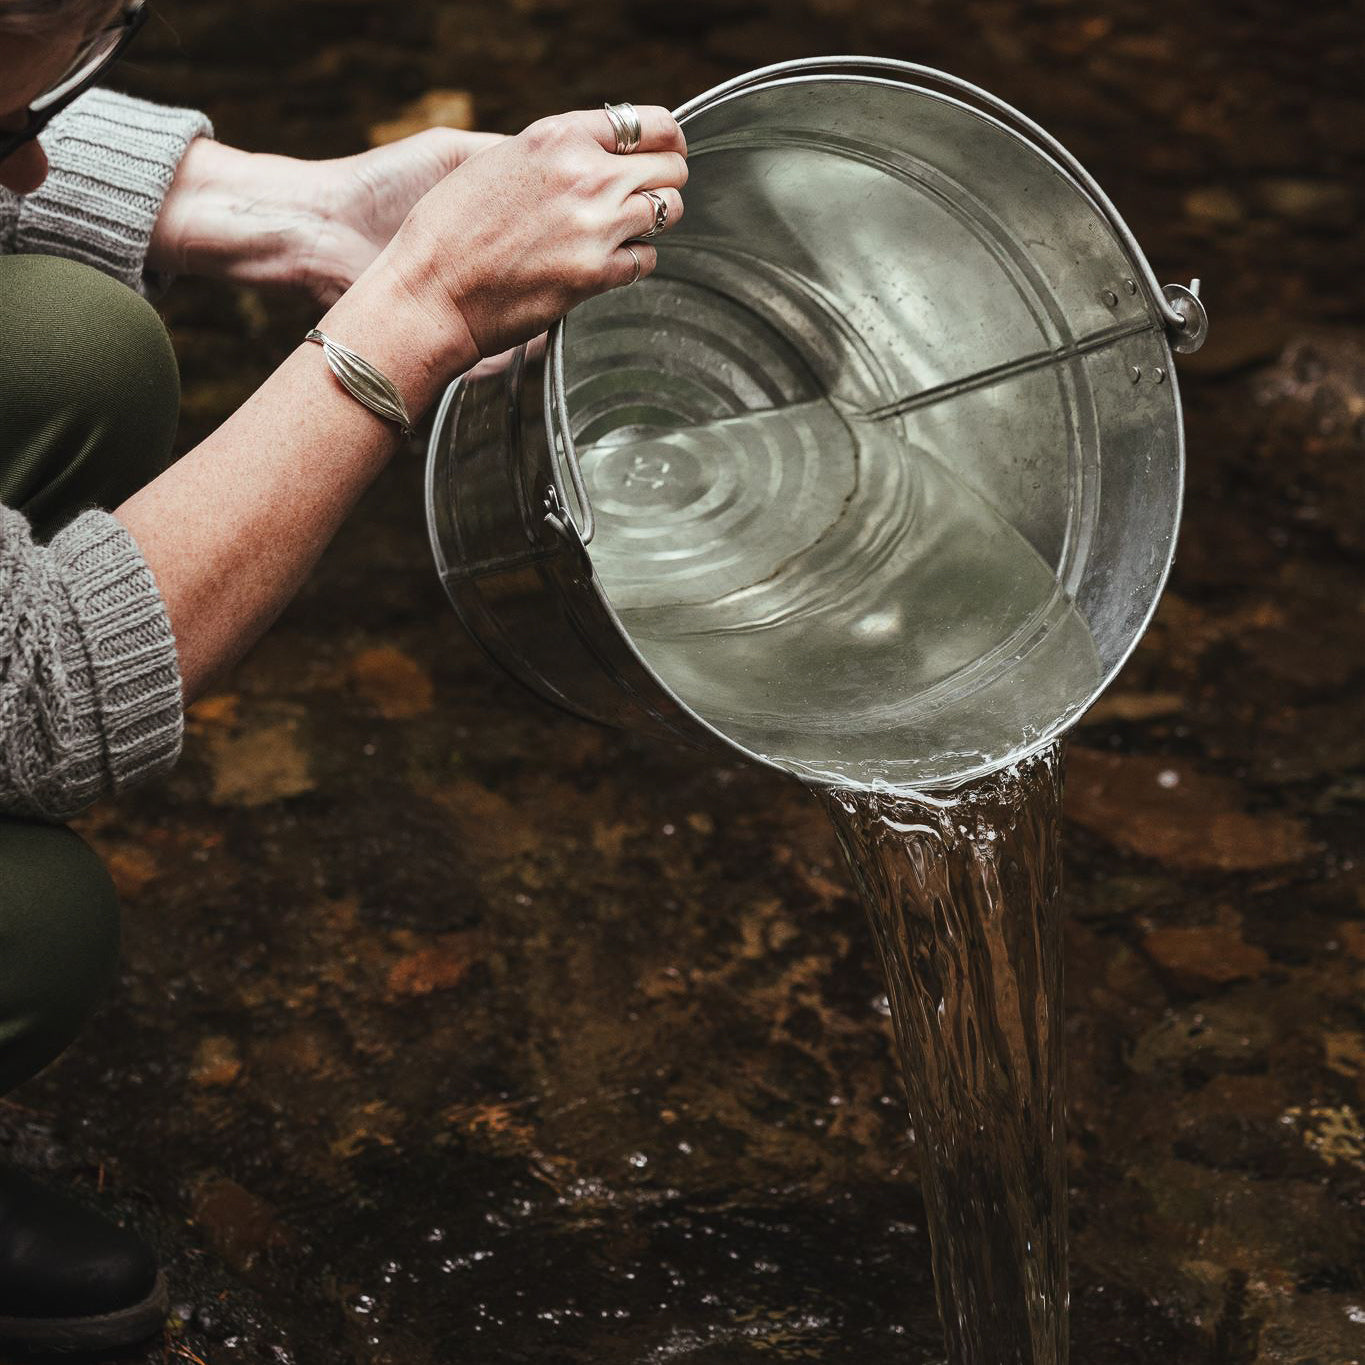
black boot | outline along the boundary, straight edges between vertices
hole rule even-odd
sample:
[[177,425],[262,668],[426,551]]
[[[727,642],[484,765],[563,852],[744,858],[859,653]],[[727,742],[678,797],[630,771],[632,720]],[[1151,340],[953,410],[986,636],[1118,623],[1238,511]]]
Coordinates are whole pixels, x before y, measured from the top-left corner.
[[167,1312],[167,1287],[151,1251],[140,1238],[12,1170],[0,1166],[0,1344],[32,1351],[86,1351],[115,1348],[142,1340],[162,1328]]

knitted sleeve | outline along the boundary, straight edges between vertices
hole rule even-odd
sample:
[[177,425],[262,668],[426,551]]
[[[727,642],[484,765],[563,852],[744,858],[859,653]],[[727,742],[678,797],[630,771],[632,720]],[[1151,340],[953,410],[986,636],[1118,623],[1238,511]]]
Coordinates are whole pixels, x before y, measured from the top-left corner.
[[24,515],[0,505],[0,812],[56,820],[68,818],[100,797],[169,768],[179,755],[183,733],[183,707],[177,656],[168,616],[151,572],[129,533],[113,516],[96,510],[83,514],[46,545],[36,544]]
[[93,89],[55,117],[40,137],[51,164],[48,178],[37,191],[21,197],[0,189],[0,252],[54,254],[84,262],[145,293],[144,263],[153,227],[184,150],[196,136],[213,134],[206,116],[191,110],[167,107],[101,89]]

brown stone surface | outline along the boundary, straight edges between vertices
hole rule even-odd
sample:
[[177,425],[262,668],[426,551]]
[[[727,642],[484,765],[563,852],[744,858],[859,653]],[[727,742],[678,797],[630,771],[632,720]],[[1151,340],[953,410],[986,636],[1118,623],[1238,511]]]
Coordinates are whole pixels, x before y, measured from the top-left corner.
[[1171,927],[1154,930],[1142,939],[1142,949],[1167,979],[1179,989],[1196,992],[1232,982],[1259,976],[1269,964],[1269,956],[1262,948],[1246,943],[1237,929],[1224,925]]
[[1312,850],[1303,822],[1277,813],[1252,813],[1246,810],[1247,793],[1233,780],[1199,772],[1186,761],[1153,756],[1101,753],[1073,745],[1069,757],[1066,811],[1068,818],[1126,850],[1186,870],[1244,871],[1272,867],[1301,860]]
[[276,1211],[265,1201],[229,1178],[208,1178],[197,1185],[191,1196],[191,1216],[207,1239],[228,1264],[239,1270],[248,1271],[263,1257],[289,1248],[295,1239],[279,1220]]
[[418,716],[431,709],[433,702],[433,685],[429,674],[417,661],[393,646],[378,646],[361,651],[350,661],[349,674],[355,689],[386,719],[406,719]]
[[465,978],[472,964],[476,941],[471,935],[445,935],[433,943],[417,948],[394,963],[387,976],[387,991],[394,996],[420,996],[455,987]]
[[241,1075],[243,1063],[238,1050],[238,1044],[233,1038],[222,1036],[213,1036],[201,1040],[196,1050],[188,1072],[189,1079],[195,1084],[207,1088],[230,1086]]

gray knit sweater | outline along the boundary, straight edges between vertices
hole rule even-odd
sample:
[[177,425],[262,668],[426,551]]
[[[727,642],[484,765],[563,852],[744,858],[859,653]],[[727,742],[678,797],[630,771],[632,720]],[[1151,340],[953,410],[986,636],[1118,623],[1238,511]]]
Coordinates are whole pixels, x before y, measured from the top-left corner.
[[[24,516],[0,506],[0,813],[65,819],[98,798],[171,766],[179,755],[183,731],[183,706],[175,645],[166,611],[149,568],[126,529],[106,511],[85,512],[46,545],[36,545]],[[73,257],[103,271],[145,293],[144,263],[151,232],[179,161],[192,138],[213,131],[201,113],[167,108],[104,91],[91,91],[56,118],[42,137],[52,169],[41,189],[22,198],[0,188],[0,253],[29,252]]]

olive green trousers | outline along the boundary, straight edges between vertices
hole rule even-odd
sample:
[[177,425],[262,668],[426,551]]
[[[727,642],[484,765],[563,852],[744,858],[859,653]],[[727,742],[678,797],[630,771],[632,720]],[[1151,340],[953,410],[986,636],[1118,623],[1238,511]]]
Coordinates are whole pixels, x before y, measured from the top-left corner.
[[[0,501],[25,512],[42,541],[86,508],[113,508],[170,464],[179,400],[179,378],[168,334],[151,305],[130,290],[88,267],[53,256],[0,256]],[[0,815],[0,1096],[37,1073],[73,1040],[116,970],[120,908],[109,874],[89,846],[68,828]]]

